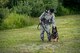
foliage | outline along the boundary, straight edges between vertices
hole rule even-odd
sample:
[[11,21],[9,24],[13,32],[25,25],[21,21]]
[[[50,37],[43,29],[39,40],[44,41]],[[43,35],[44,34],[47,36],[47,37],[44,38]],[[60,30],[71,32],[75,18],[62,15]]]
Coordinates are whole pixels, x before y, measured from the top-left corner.
[[2,23],[3,19],[9,15],[9,9],[5,8],[0,8],[0,25]]
[[35,23],[34,19],[33,19],[26,15],[22,15],[14,13],[10,13],[12,14],[8,15],[8,17],[4,19],[3,24],[2,22],[2,27],[5,27],[3,28],[7,29],[10,28],[8,29],[13,28],[20,28],[21,27],[33,25]]
[[8,4],[9,0],[0,0],[0,8],[3,7],[4,7]]
[[58,16],[63,15],[69,15],[70,14],[70,10],[69,9],[64,7],[65,6],[59,6],[57,9],[57,14]]
[[30,16],[37,17],[35,16],[40,16],[40,14],[44,11],[46,7],[51,8],[55,8],[56,9],[58,5],[58,0],[52,0],[48,1],[44,0],[21,0],[20,2],[19,0],[16,6],[14,6],[14,11],[18,12],[16,13],[24,14],[28,14]]
[[[35,23],[35,21],[33,22],[33,21],[28,21],[29,19],[35,20],[33,18],[35,18],[35,17],[39,17],[43,11],[44,12],[46,8],[54,8],[55,11],[56,13],[56,15],[61,16],[61,15],[69,15],[69,14],[80,14],[80,7],[79,6],[80,6],[80,1],[79,0],[0,0],[0,28],[4,27],[3,28],[18,28],[18,27],[22,27],[26,25],[28,26],[28,25],[31,25],[31,24],[29,24],[29,22],[32,23],[33,26],[33,23]],[[29,17],[28,20],[26,21],[27,18],[28,16],[31,16]],[[18,19],[22,20],[22,21],[19,21]],[[25,16],[25,15],[28,15],[28,16]],[[17,24],[14,24],[16,22]],[[14,15],[16,15],[15,17]],[[24,17],[26,17],[25,19]],[[10,21],[11,19],[12,21]],[[7,21],[9,21],[8,23]],[[32,17],[32,18],[29,18]],[[60,3],[62,3],[60,4]],[[12,13],[10,14],[10,13]],[[7,17],[7,16],[9,16]],[[3,20],[5,20],[3,21]],[[20,16],[21,16],[21,17]],[[13,20],[14,20],[14,21]],[[17,20],[17,21],[16,20]],[[28,22],[27,21],[28,21]]]
[[74,11],[75,15],[76,13],[80,13],[80,0],[63,0],[62,3],[63,6],[68,8]]
[[[6,8],[6,7],[10,9],[12,9],[12,13],[13,11],[16,11],[17,13],[19,13],[19,14],[26,14],[30,16],[34,16],[35,18],[36,16],[40,16],[40,15],[45,10],[46,7],[48,7],[48,8],[54,8],[55,10],[58,11],[57,14],[59,14],[59,15],[63,15],[63,14],[66,15],[66,14],[73,14],[69,12],[69,10],[75,14],[75,13],[80,13],[80,12],[78,12],[80,10],[80,7],[79,6],[80,6],[80,1],[79,0],[0,0],[0,8],[4,7],[3,8]],[[62,3],[62,6],[60,7],[58,6],[59,3]],[[58,10],[61,9],[61,11]],[[63,13],[61,13],[62,11]],[[66,7],[68,7],[66,8]],[[65,12],[67,12],[65,13]],[[63,7],[62,7],[63,6]],[[57,8],[58,8],[58,9]],[[57,10],[56,9],[57,9]],[[64,12],[63,12],[64,11]],[[60,13],[61,13],[61,14]]]

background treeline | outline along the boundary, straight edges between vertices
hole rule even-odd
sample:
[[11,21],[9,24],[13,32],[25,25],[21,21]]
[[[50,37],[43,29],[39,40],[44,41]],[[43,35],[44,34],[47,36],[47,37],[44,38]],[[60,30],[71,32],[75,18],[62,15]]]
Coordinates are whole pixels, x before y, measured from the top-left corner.
[[55,10],[56,15],[59,16],[64,15],[75,14],[79,14],[80,12],[80,0],[0,0],[0,29],[15,28],[23,27],[24,26],[29,26],[34,24],[38,24],[38,20],[37,22],[35,18],[34,20],[35,17],[39,17],[41,13],[45,10],[46,6],[48,8],[54,8]]

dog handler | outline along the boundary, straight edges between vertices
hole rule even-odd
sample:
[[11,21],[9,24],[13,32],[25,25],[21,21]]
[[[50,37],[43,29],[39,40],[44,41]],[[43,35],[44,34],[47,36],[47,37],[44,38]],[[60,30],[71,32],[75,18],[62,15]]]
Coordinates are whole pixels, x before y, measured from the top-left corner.
[[51,40],[50,27],[51,23],[53,28],[54,26],[54,29],[56,25],[55,24],[55,20],[54,9],[51,9],[47,10],[41,14],[40,18],[39,16],[40,23],[40,27],[41,31],[40,36],[42,41],[44,41],[44,33],[46,30],[48,41],[52,41]]

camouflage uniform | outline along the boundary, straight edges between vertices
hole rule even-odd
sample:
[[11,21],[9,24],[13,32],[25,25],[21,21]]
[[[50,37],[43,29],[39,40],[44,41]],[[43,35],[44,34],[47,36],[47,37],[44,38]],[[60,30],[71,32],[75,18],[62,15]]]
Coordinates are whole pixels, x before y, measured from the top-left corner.
[[[55,19],[54,21],[55,16],[54,13],[52,14],[48,13],[50,12],[45,13],[47,12],[43,12],[41,16],[39,17],[40,23],[42,23],[40,26],[41,31],[40,36],[43,41],[44,39],[44,32],[46,31],[49,42],[51,39],[50,30],[50,26],[52,23],[52,27],[55,27]],[[45,20],[44,21],[40,20],[42,19],[45,18]]]

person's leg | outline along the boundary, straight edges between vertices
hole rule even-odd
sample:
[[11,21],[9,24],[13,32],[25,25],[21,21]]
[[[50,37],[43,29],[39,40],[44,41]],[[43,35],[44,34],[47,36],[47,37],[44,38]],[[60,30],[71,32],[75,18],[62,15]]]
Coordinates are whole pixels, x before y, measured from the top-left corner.
[[51,41],[51,37],[50,30],[50,25],[46,25],[46,32],[48,37],[48,41]]
[[45,32],[42,26],[39,27],[41,27],[41,31],[40,36],[42,41],[44,41],[44,32]]

